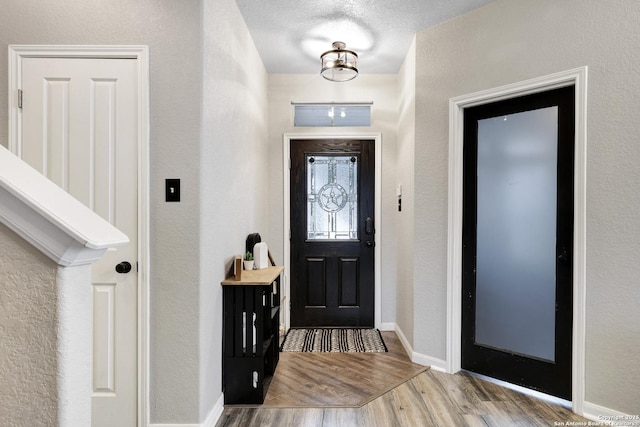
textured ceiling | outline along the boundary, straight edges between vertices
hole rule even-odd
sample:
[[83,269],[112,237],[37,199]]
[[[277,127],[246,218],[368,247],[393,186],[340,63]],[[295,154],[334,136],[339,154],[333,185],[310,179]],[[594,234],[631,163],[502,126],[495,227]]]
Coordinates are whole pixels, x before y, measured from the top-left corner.
[[492,0],[316,0],[235,0],[245,20],[264,63],[269,73],[319,73],[320,54],[330,49],[333,41],[344,41],[349,49],[358,52],[360,73],[397,73],[405,57],[413,36],[416,32],[433,26],[488,3]]

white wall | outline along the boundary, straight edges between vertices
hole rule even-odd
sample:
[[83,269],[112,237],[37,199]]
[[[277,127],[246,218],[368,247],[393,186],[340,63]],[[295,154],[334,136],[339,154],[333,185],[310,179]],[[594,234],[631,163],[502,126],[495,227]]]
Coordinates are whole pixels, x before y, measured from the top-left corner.
[[[176,2],[171,0],[71,0],[60,2],[43,2],[36,0],[4,0],[0,17],[0,46],[6,51],[7,44],[142,44],[150,47],[150,133],[151,281],[150,285],[151,321],[150,373],[151,379],[151,420],[190,422],[198,419],[198,310],[199,284],[199,169],[201,73],[201,2]],[[164,178],[180,178],[182,182],[182,203],[164,203]],[[7,119],[6,84],[1,84],[0,93],[0,142],[7,146]],[[0,81],[7,82],[7,54],[0,55]]]
[[[150,419],[152,423],[199,423],[206,419],[221,395],[221,286],[231,257],[243,252],[246,234],[257,231],[266,235],[267,163],[266,73],[243,21],[233,0],[211,0],[192,2],[177,2],[170,0],[98,0],[91,2],[80,0],[46,3],[30,0],[8,0],[0,17],[0,45],[17,44],[144,44],[150,47],[151,278]],[[181,203],[164,203],[164,178],[181,178]],[[1,102],[0,110],[0,142],[6,146],[7,102]],[[6,55],[0,55],[0,80],[7,81]],[[0,99],[6,99],[6,85],[0,85]]]
[[640,224],[637,213],[640,208],[640,146],[637,142],[640,126],[637,116],[640,109],[640,3],[634,0],[604,2],[592,0],[499,0],[484,7],[417,34],[416,121],[416,219],[416,241],[425,246],[425,255],[416,262],[414,284],[415,300],[421,302],[422,310],[415,310],[414,350],[436,358],[445,359],[447,207],[448,100],[453,97],[586,65],[589,69],[588,93],[587,236],[586,402],[631,414],[640,413],[640,292],[637,256],[640,251]]
[[0,344],[0,418],[4,424],[19,426],[42,425],[56,425],[58,421],[58,387],[57,375],[58,371],[57,304],[58,292],[56,280],[57,265],[11,230],[0,223]]
[[221,393],[222,319],[222,288],[220,284],[229,270],[234,256],[244,254],[246,235],[259,231],[264,241],[270,242],[267,224],[268,175],[267,152],[267,74],[234,0],[206,0],[203,9],[203,45],[202,128],[200,159],[200,285],[200,422],[204,421]]
[[414,38],[411,44],[401,69],[398,75],[399,111],[398,129],[397,172],[397,182],[402,184],[402,211],[397,213],[396,227],[397,251],[397,312],[396,322],[399,334],[404,337],[412,347],[414,339],[414,312],[423,302],[414,299],[414,260],[416,256],[416,248],[420,254],[423,248],[414,240],[415,218],[414,214],[415,204],[415,149],[416,145],[415,132],[415,116],[416,112],[415,97],[416,71],[416,46]]
[[[382,137],[382,217],[376,227],[380,232],[376,237],[377,244],[381,246],[381,259],[375,261],[381,264],[381,294],[382,308],[381,317],[382,323],[395,323],[396,273],[396,203],[395,194],[396,172],[397,112],[398,103],[397,94],[397,75],[361,75],[352,81],[339,83],[326,81],[318,74],[311,75],[269,75],[269,144],[268,159],[269,169],[268,206],[270,246],[276,262],[283,263],[283,133],[343,135],[349,133],[380,132]],[[337,128],[306,128],[293,126],[293,109],[291,102],[340,102],[373,101],[372,112],[372,123],[371,127]]]
[[[10,44],[144,44],[150,46],[151,100],[151,367],[151,421],[158,423],[201,423],[220,396],[220,282],[232,256],[242,251],[246,234],[258,230],[268,242],[277,261],[282,263],[282,133],[319,131],[292,127],[291,101],[374,101],[374,126],[352,130],[381,132],[383,149],[382,228],[382,322],[398,322],[417,352],[439,359],[445,359],[447,207],[448,99],[464,94],[583,65],[589,65],[588,142],[587,401],[632,414],[640,413],[640,321],[637,255],[640,251],[640,224],[636,213],[640,205],[640,149],[636,141],[640,128],[636,118],[640,105],[640,22],[640,3],[634,0],[603,2],[592,0],[501,0],[416,35],[414,67],[411,49],[400,76],[362,75],[352,82],[337,84],[326,82],[318,75],[274,75],[267,77],[232,0],[204,0],[178,3],[172,0],[71,0],[45,3],[34,0],[4,0],[0,17],[0,47]],[[182,203],[164,203],[164,178],[182,178]],[[0,104],[0,144],[7,146],[7,101]],[[404,184],[403,213],[396,212],[396,183]],[[7,55],[0,55],[0,81],[7,81]],[[402,258],[415,250],[421,253],[413,265]],[[7,100],[7,86],[0,84],[0,100]],[[415,119],[411,88],[415,71]],[[246,181],[254,184],[247,194],[240,187]],[[398,280],[409,280],[413,285],[396,287]]]

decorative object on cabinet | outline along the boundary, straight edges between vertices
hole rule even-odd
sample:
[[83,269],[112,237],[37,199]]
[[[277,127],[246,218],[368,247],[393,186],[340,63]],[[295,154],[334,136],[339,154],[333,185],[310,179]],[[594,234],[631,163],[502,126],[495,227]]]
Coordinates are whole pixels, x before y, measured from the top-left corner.
[[254,268],[254,258],[251,252],[246,252],[243,262],[244,268],[244,270],[253,270]]
[[259,233],[252,233],[247,236],[246,241],[246,247],[245,252],[251,252],[254,256],[255,258],[254,248],[256,244],[261,242],[261,237]]
[[269,265],[268,252],[268,248],[266,242],[261,242],[255,244],[253,252],[254,253],[255,265],[256,269],[260,269],[267,268]]
[[234,260],[233,271],[233,279],[237,281],[240,281],[242,277],[243,264],[243,260],[241,256],[237,255]]

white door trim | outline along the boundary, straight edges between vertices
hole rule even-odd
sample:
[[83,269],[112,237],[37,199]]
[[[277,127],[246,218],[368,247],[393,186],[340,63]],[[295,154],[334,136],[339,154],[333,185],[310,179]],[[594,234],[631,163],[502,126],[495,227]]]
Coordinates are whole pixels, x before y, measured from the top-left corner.
[[374,323],[376,328],[381,328],[381,268],[380,263],[382,226],[381,215],[381,187],[382,177],[381,173],[382,167],[381,163],[382,157],[382,138],[381,133],[361,133],[327,134],[287,133],[283,135],[283,200],[284,224],[283,228],[284,270],[283,303],[285,307],[284,313],[284,326],[287,331],[290,327],[290,198],[290,141],[297,139],[359,139],[374,140],[375,146],[375,203],[374,212],[376,220],[375,227],[374,272]]
[[22,117],[17,108],[18,96],[17,90],[22,87],[21,78],[22,74],[21,63],[22,58],[106,58],[110,59],[123,58],[135,59],[137,63],[138,93],[138,237],[138,362],[138,426],[147,426],[149,419],[149,356],[148,352],[149,346],[149,285],[150,271],[149,248],[149,54],[147,46],[63,46],[38,45],[10,45],[9,50],[9,93],[8,97],[9,109],[9,148],[12,152],[17,153],[21,132]]
[[586,189],[587,145],[587,66],[471,94],[453,98],[449,101],[449,159],[448,244],[447,289],[447,372],[454,373],[461,369],[461,347],[462,259],[463,121],[465,108],[575,84],[575,160],[574,183],[574,224],[573,309],[572,402],[574,412],[582,415],[585,397],[585,351],[586,261]]

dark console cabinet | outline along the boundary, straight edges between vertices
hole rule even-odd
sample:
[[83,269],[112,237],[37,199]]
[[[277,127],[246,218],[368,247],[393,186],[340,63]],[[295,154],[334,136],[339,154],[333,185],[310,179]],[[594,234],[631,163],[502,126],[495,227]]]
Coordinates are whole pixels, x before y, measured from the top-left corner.
[[223,387],[225,404],[262,404],[279,359],[279,322],[281,274],[284,268],[275,266],[257,270],[243,271],[239,281],[232,277],[222,282],[223,290]]

